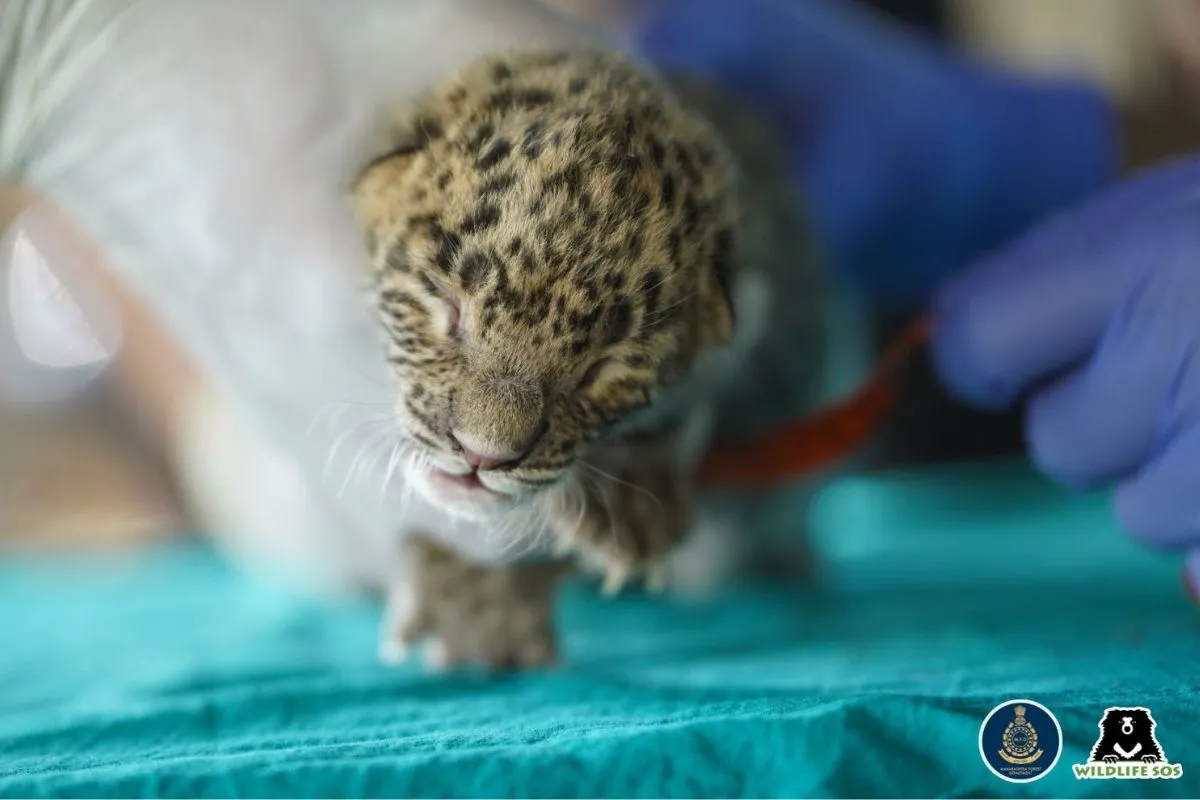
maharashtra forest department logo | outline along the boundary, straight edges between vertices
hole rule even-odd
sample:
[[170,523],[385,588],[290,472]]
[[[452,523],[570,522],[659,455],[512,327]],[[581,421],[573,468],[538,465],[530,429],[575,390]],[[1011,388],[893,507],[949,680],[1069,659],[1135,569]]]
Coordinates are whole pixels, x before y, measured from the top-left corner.
[[1182,764],[1170,764],[1155,734],[1156,723],[1147,707],[1109,707],[1098,724],[1100,735],[1090,753],[1087,763],[1072,765],[1076,779],[1176,779],[1182,776]]
[[1031,782],[1045,776],[1056,764],[1061,754],[1062,734],[1058,721],[1046,707],[1029,700],[1012,700],[993,708],[981,725],[979,737],[980,754],[985,764],[991,772],[1004,780],[1017,783]]
[[1026,708],[1020,704],[1014,708],[1015,717],[1007,726],[1004,732],[1002,741],[1004,745],[999,754],[1004,760],[1011,764],[1030,764],[1035,762],[1044,755],[1044,750],[1037,749],[1038,741],[1037,731],[1028,721],[1025,716]]

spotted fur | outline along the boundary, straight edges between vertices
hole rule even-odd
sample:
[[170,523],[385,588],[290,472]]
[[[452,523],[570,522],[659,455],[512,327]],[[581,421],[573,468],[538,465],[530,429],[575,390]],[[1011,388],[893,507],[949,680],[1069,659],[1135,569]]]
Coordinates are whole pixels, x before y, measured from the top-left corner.
[[618,433],[626,437],[678,419],[664,411],[703,370],[706,354],[730,344],[734,324],[730,285],[737,224],[731,163],[711,130],[626,57],[606,52],[516,52],[483,58],[445,81],[404,114],[387,148],[362,171],[353,189],[371,260],[371,289],[387,339],[387,352],[400,388],[399,411],[403,432],[433,453],[454,453],[456,430],[503,451],[525,453],[503,470],[515,494],[529,494],[560,482],[591,443]]

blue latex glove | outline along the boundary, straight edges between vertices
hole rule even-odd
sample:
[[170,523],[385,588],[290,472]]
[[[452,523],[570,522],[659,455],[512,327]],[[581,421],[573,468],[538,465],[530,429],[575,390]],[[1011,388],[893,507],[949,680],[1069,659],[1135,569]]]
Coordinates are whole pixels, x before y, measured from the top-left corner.
[[1169,550],[1192,550],[1187,569],[1193,586],[1200,585],[1200,348],[1200,162],[1198,158],[1158,168],[1046,224],[957,278],[940,293],[936,305],[935,361],[942,377],[962,397],[982,407],[1000,408],[1028,398],[1027,438],[1034,460],[1045,473],[1071,487],[1087,488],[1116,483],[1115,513],[1136,539]]
[[1115,170],[1112,112],[1098,93],[1077,83],[1031,82],[982,68],[843,3],[803,0],[658,0],[637,28],[637,45],[654,63],[704,76],[749,99],[774,118],[794,146],[794,169],[817,231],[837,265],[879,303],[907,309],[922,304],[949,271],[1015,235],[1044,214],[1097,189]]

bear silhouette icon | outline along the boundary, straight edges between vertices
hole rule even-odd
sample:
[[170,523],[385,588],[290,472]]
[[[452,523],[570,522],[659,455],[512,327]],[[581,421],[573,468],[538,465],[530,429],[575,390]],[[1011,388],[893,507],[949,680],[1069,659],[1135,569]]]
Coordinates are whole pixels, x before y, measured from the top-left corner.
[[1100,736],[1090,753],[1089,761],[1109,763],[1126,762],[1138,762],[1153,763],[1167,761],[1154,733],[1156,724],[1148,708],[1137,707],[1113,707],[1107,709],[1099,724]]

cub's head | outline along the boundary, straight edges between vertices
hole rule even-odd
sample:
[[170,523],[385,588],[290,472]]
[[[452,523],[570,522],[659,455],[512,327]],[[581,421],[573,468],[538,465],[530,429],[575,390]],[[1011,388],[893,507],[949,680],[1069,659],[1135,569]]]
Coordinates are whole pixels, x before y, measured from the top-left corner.
[[408,476],[428,497],[456,513],[476,515],[509,509],[562,482],[595,440],[670,421],[664,408],[732,337],[733,313],[728,289],[735,245],[732,172],[715,136],[624,57],[600,52],[557,53],[523,52],[482,59],[442,84],[409,113],[390,149],[362,170],[353,191],[371,255],[371,284],[397,380],[399,426],[423,457],[413,460]]

